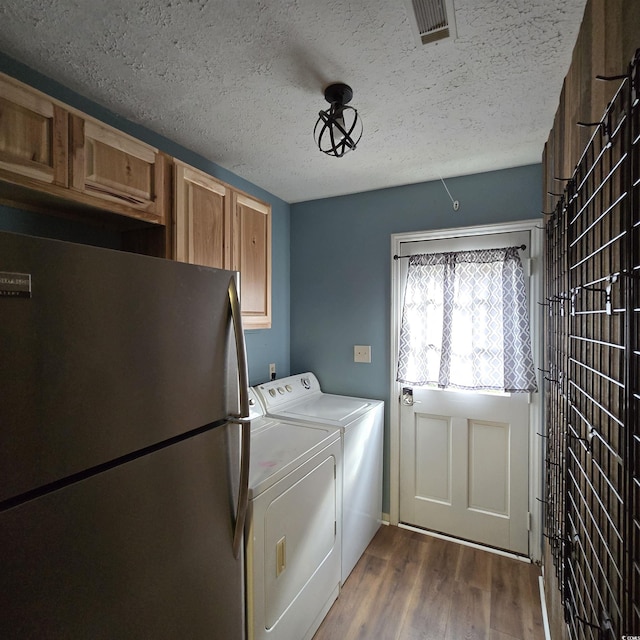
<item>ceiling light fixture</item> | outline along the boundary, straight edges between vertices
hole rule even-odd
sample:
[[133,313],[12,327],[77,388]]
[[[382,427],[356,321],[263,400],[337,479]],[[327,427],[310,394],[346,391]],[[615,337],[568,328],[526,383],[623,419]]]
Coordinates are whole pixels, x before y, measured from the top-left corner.
[[319,116],[314,129],[314,139],[319,148],[323,153],[337,157],[341,157],[349,151],[355,149],[362,135],[362,123],[355,108],[346,105],[350,102],[353,96],[353,91],[347,84],[337,83],[327,87],[324,92],[325,99],[332,105],[328,110],[319,112]]

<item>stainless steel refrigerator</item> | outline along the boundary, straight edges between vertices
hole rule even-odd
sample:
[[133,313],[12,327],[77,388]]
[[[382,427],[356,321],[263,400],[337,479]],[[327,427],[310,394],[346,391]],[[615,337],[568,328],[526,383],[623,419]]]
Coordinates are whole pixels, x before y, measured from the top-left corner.
[[247,495],[249,438],[246,359],[234,273],[110,250],[0,232],[0,639],[170,639],[245,640],[245,606],[242,534]]

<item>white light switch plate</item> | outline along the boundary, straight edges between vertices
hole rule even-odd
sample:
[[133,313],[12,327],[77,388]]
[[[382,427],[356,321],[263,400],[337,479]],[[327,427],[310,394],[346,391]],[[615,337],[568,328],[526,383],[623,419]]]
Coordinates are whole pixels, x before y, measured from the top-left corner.
[[371,363],[371,347],[368,345],[354,345],[354,362],[365,363]]

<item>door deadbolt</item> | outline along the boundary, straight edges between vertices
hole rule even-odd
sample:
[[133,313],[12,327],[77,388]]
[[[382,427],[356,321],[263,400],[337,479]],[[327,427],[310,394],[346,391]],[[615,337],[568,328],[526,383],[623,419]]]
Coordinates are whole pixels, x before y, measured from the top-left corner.
[[409,387],[402,387],[402,404],[406,406],[411,406],[414,404],[413,393],[413,389]]

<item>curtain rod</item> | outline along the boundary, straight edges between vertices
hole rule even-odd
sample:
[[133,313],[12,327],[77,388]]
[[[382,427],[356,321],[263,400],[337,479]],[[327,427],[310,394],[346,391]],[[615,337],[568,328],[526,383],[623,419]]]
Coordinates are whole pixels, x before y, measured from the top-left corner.
[[[400,256],[396,254],[393,257],[394,260],[409,258],[411,257],[410,255]],[[522,245],[515,247],[521,250],[525,250],[527,248],[525,244],[522,244]]]

